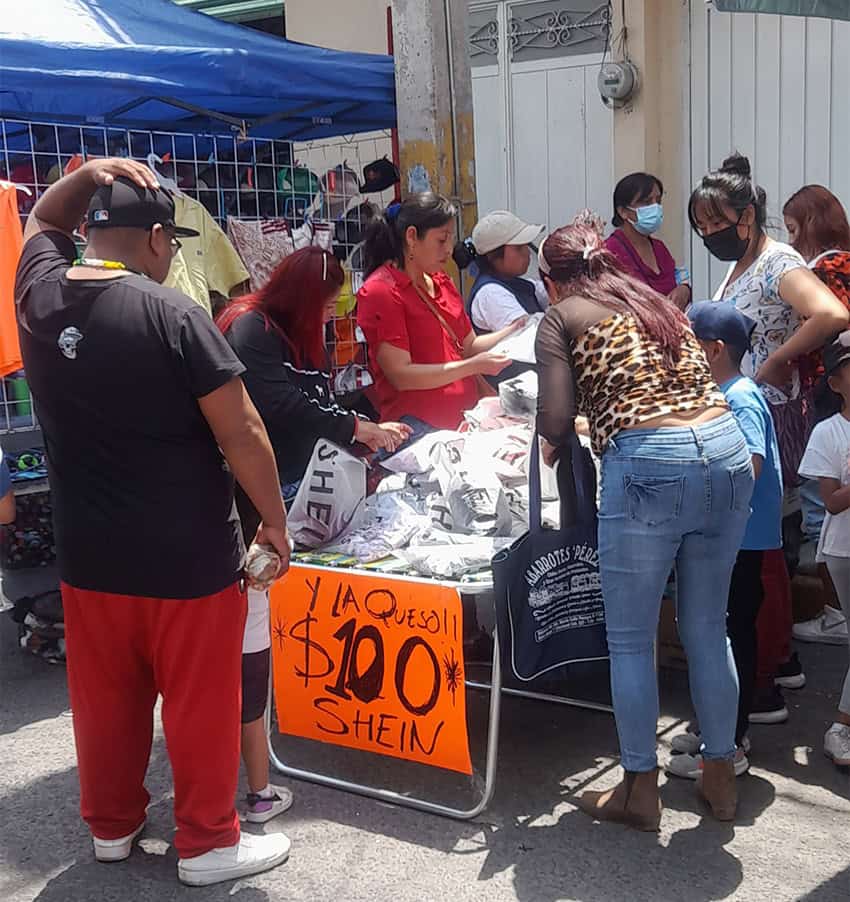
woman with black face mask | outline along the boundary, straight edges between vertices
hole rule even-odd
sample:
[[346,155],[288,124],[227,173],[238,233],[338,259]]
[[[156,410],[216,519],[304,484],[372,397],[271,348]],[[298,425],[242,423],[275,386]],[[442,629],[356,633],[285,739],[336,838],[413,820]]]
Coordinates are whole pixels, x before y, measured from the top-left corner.
[[[756,327],[752,337],[753,351],[743,363],[745,374],[753,376],[762,386],[766,398],[774,408],[780,408],[800,398],[798,362],[803,355],[819,349],[836,333],[847,328],[848,314],[831,292],[811,273],[801,255],[789,245],[774,241],[765,233],[766,201],[765,191],[752,181],[749,159],[735,153],[725,161],[719,170],[707,173],[691,195],[688,210],[691,225],[701,236],[706,247],[716,258],[731,263],[727,274],[713,298],[717,301],[731,301],[744,314],[756,321]],[[792,449],[783,452],[783,475],[791,486],[796,484],[798,460],[786,460]],[[802,435],[795,444],[801,456],[806,437]],[[781,446],[784,436],[777,423]]]
[[[802,357],[821,348],[836,333],[847,328],[848,314],[840,302],[808,268],[802,256],[789,245],[772,240],[766,233],[766,196],[764,190],[753,182],[749,160],[737,153],[726,159],[720,169],[707,174],[692,193],[688,209],[690,223],[712,255],[731,264],[713,300],[730,303],[757,323],[752,336],[752,352],[742,360],[742,371],[759,382],[771,411],[777,433],[786,498],[790,502],[799,484],[798,469],[812,426],[811,401],[801,387],[799,364]],[[790,659],[791,609],[789,573],[781,553],[766,552],[762,577],[765,589],[762,615],[759,619],[759,679],[749,721],[759,723],[781,723],[789,716],[780,692],[773,680],[793,677],[799,686],[804,679],[798,661]],[[793,563],[798,542],[786,544],[785,557]]]

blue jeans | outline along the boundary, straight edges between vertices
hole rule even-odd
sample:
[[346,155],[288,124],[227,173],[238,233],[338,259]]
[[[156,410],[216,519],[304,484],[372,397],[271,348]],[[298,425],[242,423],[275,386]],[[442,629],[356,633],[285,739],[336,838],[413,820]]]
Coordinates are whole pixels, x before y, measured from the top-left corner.
[[800,489],[800,497],[803,520],[802,527],[804,540],[818,544],[826,512],[820,493],[818,479],[802,478]]
[[656,733],[659,708],[654,653],[662,594],[673,565],[677,568],[677,616],[679,631],[688,659],[691,694],[703,737],[705,759],[722,759],[734,756],[738,687],[736,671],[726,630],[726,613],[731,574],[749,515],[753,483],[752,461],[743,436],[731,413],[694,428],[670,428],[622,431],[611,441],[603,456],[599,532],[600,569],[610,654],[612,695],[624,769],[643,773],[656,767]]

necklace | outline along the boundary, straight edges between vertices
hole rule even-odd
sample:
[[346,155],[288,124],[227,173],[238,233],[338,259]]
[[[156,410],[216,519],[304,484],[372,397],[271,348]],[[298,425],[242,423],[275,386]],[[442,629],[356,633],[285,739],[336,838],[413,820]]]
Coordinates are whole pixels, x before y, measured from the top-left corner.
[[129,269],[123,262],[90,258],[84,258],[74,261],[74,266],[85,266],[93,268],[112,270],[120,270],[125,271]]

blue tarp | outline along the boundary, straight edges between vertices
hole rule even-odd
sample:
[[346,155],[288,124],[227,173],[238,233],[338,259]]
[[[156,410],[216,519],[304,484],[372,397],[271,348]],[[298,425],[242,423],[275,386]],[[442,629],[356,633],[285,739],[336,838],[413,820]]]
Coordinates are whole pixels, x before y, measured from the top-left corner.
[[388,56],[339,52],[291,42],[179,7],[168,0],[0,0],[0,116],[156,130],[217,133],[246,124],[250,136],[302,140],[388,128],[395,125],[394,61]]

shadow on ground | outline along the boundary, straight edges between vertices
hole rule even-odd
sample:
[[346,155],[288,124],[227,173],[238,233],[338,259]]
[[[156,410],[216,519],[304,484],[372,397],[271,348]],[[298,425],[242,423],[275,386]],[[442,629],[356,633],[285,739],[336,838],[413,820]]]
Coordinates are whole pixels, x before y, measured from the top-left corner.
[[[244,885],[231,883],[203,890],[203,900],[249,902],[285,899],[324,900],[470,898],[551,902],[567,898],[592,902],[771,898],[748,890],[772,869],[789,868],[788,852],[800,838],[773,825],[778,798],[772,775],[793,780],[792,793],[816,786],[825,807],[806,813],[810,824],[827,815],[846,819],[847,777],[816,756],[803,765],[794,747],[805,740],[815,749],[835,699],[827,687],[836,681],[842,662],[832,661],[812,678],[812,695],[799,697],[799,708],[788,727],[756,731],[755,772],[738,781],[741,803],[736,826],[722,825],[708,817],[690,781],[668,780],[661,786],[665,810],[661,834],[641,834],[616,825],[595,823],[572,805],[573,795],[587,785],[610,786],[618,779],[616,734],[611,716],[519,699],[505,699],[496,797],[486,812],[474,822],[450,821],[305,783],[295,783],[296,807],[278,824],[293,838],[293,858],[285,868]],[[148,781],[152,802],[145,838],[128,862],[112,866],[94,863],[89,836],[79,817],[71,719],[56,716],[66,703],[65,672],[15,653],[7,624],[0,624],[0,675],[4,689],[0,709],[0,754],[7,752],[0,809],[0,898],[25,902],[159,902],[201,897],[201,891],[180,887],[176,881],[169,765],[161,736],[155,741]],[[342,761],[353,761],[352,772],[384,785],[402,774],[410,791],[427,794],[441,779],[438,772],[420,768],[396,770],[397,762],[376,756],[349,759],[338,748],[302,746],[295,739],[276,737],[276,745],[305,756],[315,768],[338,769]],[[662,673],[663,713],[684,723],[690,715],[684,674]],[[803,897],[808,902],[830,902],[850,897],[849,866],[804,896],[773,894],[774,901]],[[766,846],[767,861],[740,860],[732,850],[746,834],[776,842],[776,852]],[[470,697],[473,746],[480,764],[486,697]],[[9,673],[14,677],[14,699],[7,696]],[[460,785],[445,777],[444,792]],[[846,830],[835,842],[847,849]]]

